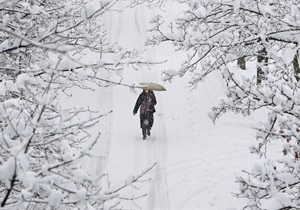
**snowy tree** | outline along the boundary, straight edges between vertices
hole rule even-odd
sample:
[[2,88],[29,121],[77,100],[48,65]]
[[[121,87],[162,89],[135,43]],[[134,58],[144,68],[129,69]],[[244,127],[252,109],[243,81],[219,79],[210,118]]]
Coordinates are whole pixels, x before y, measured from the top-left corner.
[[[245,172],[245,176],[239,176],[236,181],[240,183],[240,192],[237,196],[247,198],[249,202],[245,205],[245,209],[300,209],[300,162],[299,158],[300,150],[300,105],[299,66],[298,61],[299,57],[300,13],[299,0],[289,0],[284,1],[274,0],[257,0],[253,1],[227,0],[214,0],[210,1],[202,0],[181,0],[180,3],[185,10],[179,14],[173,22],[166,22],[162,16],[158,16],[152,20],[151,37],[147,40],[147,45],[155,45],[167,42],[172,43],[176,51],[186,51],[187,57],[176,74],[165,70],[165,79],[170,81],[176,76],[182,77],[187,74],[192,75],[190,84],[194,87],[209,74],[214,71],[220,71],[227,85],[226,98],[222,99],[219,105],[212,109],[210,116],[214,121],[224,113],[231,111],[245,115],[249,115],[259,109],[264,109],[268,114],[268,119],[261,125],[257,127],[257,145],[252,147],[251,151],[267,158],[266,162],[257,166],[250,172]],[[237,60],[243,59],[248,63],[255,64],[254,71],[255,75],[251,76],[253,69],[247,68],[250,77],[239,77],[234,74],[234,70],[238,68]],[[278,154],[278,160],[272,161],[268,160],[268,144],[282,141],[282,154]]]
[[130,6],[133,7],[137,6],[138,5],[144,4],[148,6],[150,8],[158,7],[160,8],[164,8],[165,4],[165,1],[167,0],[131,0],[130,2]]
[[[1,61],[0,76],[0,131],[0,209],[94,209],[113,208],[118,205],[121,190],[127,186],[133,184],[145,174],[147,170],[114,189],[109,189],[105,191],[94,182],[101,177],[92,177],[83,170],[78,163],[84,157],[89,155],[90,150],[97,141],[100,133],[91,140],[90,128],[97,124],[100,118],[110,113],[98,113],[86,108],[63,107],[60,102],[60,95],[65,93],[69,89],[75,87],[89,89],[92,83],[103,87],[109,82],[101,77],[103,72],[118,73],[124,64],[134,65],[142,62],[135,56],[136,52],[130,52],[110,42],[107,36],[102,18],[118,1],[80,0],[53,1],[23,0],[0,1],[0,57]],[[91,64],[84,61],[84,54],[96,55],[100,58]],[[110,201],[107,207],[106,202]]]

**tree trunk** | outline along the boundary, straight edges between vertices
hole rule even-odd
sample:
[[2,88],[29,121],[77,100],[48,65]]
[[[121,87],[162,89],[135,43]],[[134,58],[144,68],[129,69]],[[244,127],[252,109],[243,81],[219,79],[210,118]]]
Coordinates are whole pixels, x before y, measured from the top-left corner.
[[246,61],[245,56],[239,58],[238,59],[237,63],[242,70],[245,70],[246,68]]
[[300,70],[298,58],[298,54],[297,52],[293,60],[293,64],[294,74],[298,82],[300,79]]
[[262,80],[263,80],[265,76],[263,71],[262,66],[267,66],[268,64],[268,57],[266,57],[267,53],[265,46],[260,52],[259,50],[259,54],[257,58],[258,64],[259,62],[259,67],[257,69],[257,84],[260,84]]

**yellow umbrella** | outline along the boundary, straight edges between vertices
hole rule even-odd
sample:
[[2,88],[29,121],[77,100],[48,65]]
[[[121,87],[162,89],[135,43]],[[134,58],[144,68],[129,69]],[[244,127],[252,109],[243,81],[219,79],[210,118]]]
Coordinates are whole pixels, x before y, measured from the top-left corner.
[[140,88],[156,91],[166,91],[165,87],[162,86],[162,85],[150,82],[141,82],[139,83],[142,87]]

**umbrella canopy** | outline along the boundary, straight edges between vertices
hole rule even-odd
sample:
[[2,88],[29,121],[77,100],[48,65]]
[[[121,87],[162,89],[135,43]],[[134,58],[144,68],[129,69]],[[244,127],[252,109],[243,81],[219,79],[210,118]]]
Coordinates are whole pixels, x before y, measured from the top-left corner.
[[141,85],[143,89],[146,89],[156,91],[166,91],[166,90],[162,85],[150,82],[140,82],[139,84]]

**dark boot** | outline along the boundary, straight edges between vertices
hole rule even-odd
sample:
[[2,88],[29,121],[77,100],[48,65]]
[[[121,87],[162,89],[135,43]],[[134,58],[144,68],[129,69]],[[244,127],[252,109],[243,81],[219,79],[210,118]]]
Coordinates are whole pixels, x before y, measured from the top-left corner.
[[142,130],[143,140],[147,139],[146,138],[146,131],[147,131],[144,127]]
[[150,130],[152,129],[148,128],[147,131],[147,135],[150,136],[151,135]]

